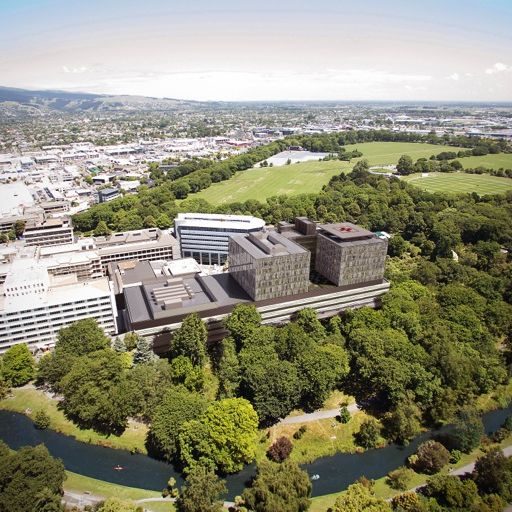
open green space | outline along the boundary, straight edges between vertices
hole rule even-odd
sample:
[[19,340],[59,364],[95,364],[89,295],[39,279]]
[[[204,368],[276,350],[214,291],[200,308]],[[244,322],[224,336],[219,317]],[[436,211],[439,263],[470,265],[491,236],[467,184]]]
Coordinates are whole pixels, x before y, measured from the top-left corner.
[[480,175],[472,174],[467,174],[462,171],[457,173],[429,173],[427,177],[420,174],[414,174],[400,178],[411,184],[419,187],[429,192],[458,193],[468,193],[475,192],[480,195],[497,194],[504,193],[512,189],[512,179],[506,178],[496,177],[484,174]]
[[475,156],[467,157],[459,159],[464,168],[473,168],[481,166],[492,169],[506,168],[512,168],[512,153],[500,153],[498,154],[490,154],[482,156]]
[[82,429],[66,418],[64,414],[58,407],[58,401],[51,398],[42,391],[30,386],[14,389],[11,394],[0,402],[0,408],[26,414],[31,417],[39,410],[43,410],[49,415],[51,429],[73,437],[80,441],[115,448],[129,450],[136,450],[142,453],[146,453],[145,442],[147,426],[143,424],[131,421],[121,436],[100,434],[91,429]]
[[[252,199],[263,201],[268,197],[280,195],[292,195],[304,193],[316,193],[328,182],[332,176],[345,172],[349,172],[358,158],[351,162],[335,161],[311,161],[276,167],[255,168],[239,172],[231,179],[220,183],[216,183],[204,190],[189,196],[191,198],[199,198],[204,199],[212,204],[220,204],[247,200]],[[460,149],[449,146],[415,143],[376,142],[347,145],[345,150],[350,151],[357,149],[363,153],[363,157],[369,161],[370,166],[396,164],[401,155],[408,154],[415,160],[423,157],[428,158],[432,155],[445,151],[456,151]]]

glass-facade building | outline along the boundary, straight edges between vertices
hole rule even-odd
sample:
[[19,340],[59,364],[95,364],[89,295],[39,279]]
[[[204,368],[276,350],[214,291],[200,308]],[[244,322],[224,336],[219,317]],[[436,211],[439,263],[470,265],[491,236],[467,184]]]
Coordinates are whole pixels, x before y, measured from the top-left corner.
[[182,258],[193,257],[199,264],[208,265],[223,265],[227,258],[229,250],[229,241],[231,236],[261,231],[265,224],[263,220],[252,216],[191,213],[179,213],[175,220],[175,235],[180,244]]

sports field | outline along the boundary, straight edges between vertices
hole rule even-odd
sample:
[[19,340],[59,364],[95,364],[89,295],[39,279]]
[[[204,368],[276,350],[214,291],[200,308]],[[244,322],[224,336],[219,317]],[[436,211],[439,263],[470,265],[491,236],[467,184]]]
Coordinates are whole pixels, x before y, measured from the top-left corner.
[[480,195],[497,194],[512,190],[512,179],[508,178],[503,178],[486,175],[476,175],[461,172],[457,173],[431,173],[427,176],[415,174],[400,178],[429,192],[460,193],[468,193],[475,192]]
[[[280,195],[291,195],[303,193],[315,193],[321,190],[322,186],[328,183],[329,179],[334,175],[350,171],[357,160],[353,160],[351,163],[338,161],[317,162],[313,161],[288,165],[263,168],[256,168],[239,172],[230,180],[214,184],[201,192],[188,196],[204,199],[212,204],[217,204],[244,201],[251,199],[263,201],[268,197]],[[363,153],[363,158],[368,159],[370,166],[396,164],[401,155],[408,154],[415,160],[422,157],[428,158],[432,155],[445,151],[459,149],[447,146],[416,143],[376,142],[351,145],[346,146],[347,151],[357,149]]]

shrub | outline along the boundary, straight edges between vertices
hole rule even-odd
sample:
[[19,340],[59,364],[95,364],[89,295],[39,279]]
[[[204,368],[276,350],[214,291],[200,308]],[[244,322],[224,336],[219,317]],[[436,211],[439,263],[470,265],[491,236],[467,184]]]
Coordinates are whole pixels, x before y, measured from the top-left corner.
[[408,468],[402,466],[393,471],[389,472],[387,476],[387,484],[391,487],[396,490],[400,490],[404,491],[409,487],[409,483],[414,475],[414,471]]
[[346,406],[342,406],[340,409],[339,420],[341,423],[345,424],[349,422],[351,418],[351,415],[347,407]]
[[491,437],[492,441],[496,443],[500,443],[506,439],[510,433],[510,431],[505,428],[500,428],[495,432],[493,433]]
[[423,473],[432,474],[439,472],[448,462],[450,458],[450,454],[446,448],[440,443],[433,440],[429,440],[419,446],[417,453],[418,458],[414,467]]
[[42,430],[43,430],[47,429],[50,425],[50,418],[48,414],[43,410],[42,409],[37,411],[34,417],[34,424],[35,428]]
[[450,464],[456,464],[460,461],[462,456],[462,452],[460,450],[454,449],[450,451],[450,458],[449,460]]
[[507,417],[502,427],[509,431],[510,432],[512,432],[512,415],[511,415]]
[[267,457],[271,460],[279,463],[283,461],[288,458],[293,448],[291,441],[287,437],[282,436],[277,439],[269,448],[267,452]]
[[402,512],[421,512],[426,510],[421,500],[420,496],[416,493],[411,491],[400,494],[392,498],[391,503],[393,510],[398,510]]
[[293,435],[293,438],[297,440],[301,439],[306,432],[307,431],[307,427],[306,425],[302,425]]

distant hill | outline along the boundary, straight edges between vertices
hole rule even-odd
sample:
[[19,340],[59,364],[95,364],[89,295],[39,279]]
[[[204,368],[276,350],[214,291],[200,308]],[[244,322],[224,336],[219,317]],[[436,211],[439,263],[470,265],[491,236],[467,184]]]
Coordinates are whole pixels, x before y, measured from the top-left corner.
[[90,111],[159,111],[172,110],[187,107],[198,107],[204,104],[200,102],[163,98],[164,99],[140,96],[131,96],[125,95],[121,96],[47,90],[30,90],[0,86],[0,113],[9,114],[23,113],[34,114],[55,111],[69,112]]

